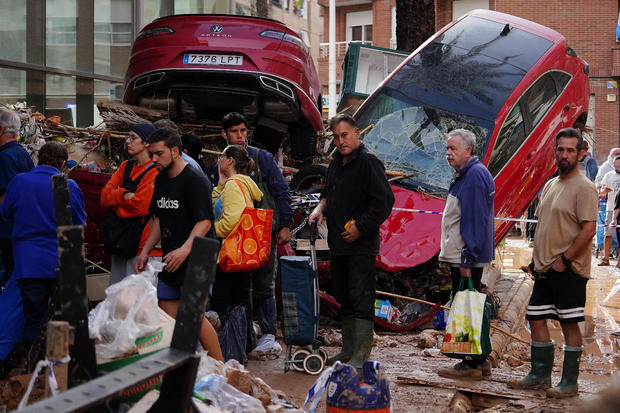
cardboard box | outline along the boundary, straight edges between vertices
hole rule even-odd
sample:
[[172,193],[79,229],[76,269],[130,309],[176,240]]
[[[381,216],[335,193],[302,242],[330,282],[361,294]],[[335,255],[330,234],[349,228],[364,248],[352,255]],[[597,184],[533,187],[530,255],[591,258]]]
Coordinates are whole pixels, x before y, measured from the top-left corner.
[[90,301],[103,301],[106,297],[105,291],[109,285],[110,273],[100,273],[98,274],[87,274],[86,279],[86,289],[89,302]]

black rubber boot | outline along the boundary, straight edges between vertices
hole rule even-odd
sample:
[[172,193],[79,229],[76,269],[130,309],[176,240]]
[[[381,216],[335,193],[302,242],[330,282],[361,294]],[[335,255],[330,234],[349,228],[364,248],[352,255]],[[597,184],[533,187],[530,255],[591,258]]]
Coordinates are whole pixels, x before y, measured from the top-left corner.
[[508,387],[516,389],[541,390],[551,388],[551,372],[553,367],[554,355],[554,342],[543,343],[532,341],[531,350],[531,370],[527,376],[520,380],[512,380],[508,382]]
[[373,320],[358,318],[352,318],[352,336],[353,340],[352,349],[352,355],[349,364],[359,370],[361,370],[365,361],[367,361],[371,352],[373,344],[373,332],[374,322]]
[[352,317],[342,317],[342,347],[340,352],[329,358],[326,362],[327,365],[331,365],[339,361],[347,363],[351,359],[353,338],[352,337]]
[[578,393],[578,377],[579,373],[580,357],[583,351],[583,347],[578,347],[564,346],[564,357],[562,378],[556,387],[547,389],[546,393],[548,397],[559,398],[566,398],[576,396]]

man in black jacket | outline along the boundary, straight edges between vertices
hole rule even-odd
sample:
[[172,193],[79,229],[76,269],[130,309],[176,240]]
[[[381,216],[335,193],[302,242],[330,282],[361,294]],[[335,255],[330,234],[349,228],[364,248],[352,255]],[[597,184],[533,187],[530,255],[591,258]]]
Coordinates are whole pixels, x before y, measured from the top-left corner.
[[333,292],[341,305],[343,346],[341,352],[328,360],[329,363],[344,361],[359,369],[369,357],[372,348],[375,292],[376,287],[375,266],[376,256],[379,252],[380,239],[379,228],[390,214],[394,201],[392,190],[386,178],[384,166],[375,155],[368,151],[360,141],[360,132],[354,119],[350,115],[340,114],[329,122],[338,151],[329,166],[325,188],[321,195],[321,201],[311,215],[310,220],[317,219],[319,224],[327,217],[328,241],[331,253],[330,274]]

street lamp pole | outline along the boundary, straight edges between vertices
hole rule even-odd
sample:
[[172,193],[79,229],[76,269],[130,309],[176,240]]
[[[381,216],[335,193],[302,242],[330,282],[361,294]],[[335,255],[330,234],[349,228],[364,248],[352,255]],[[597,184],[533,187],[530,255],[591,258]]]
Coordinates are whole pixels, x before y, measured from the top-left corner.
[[336,11],[335,0],[330,0],[329,3],[329,72],[328,95],[329,99],[328,105],[328,114],[331,119],[336,113],[336,51],[335,47],[336,37]]

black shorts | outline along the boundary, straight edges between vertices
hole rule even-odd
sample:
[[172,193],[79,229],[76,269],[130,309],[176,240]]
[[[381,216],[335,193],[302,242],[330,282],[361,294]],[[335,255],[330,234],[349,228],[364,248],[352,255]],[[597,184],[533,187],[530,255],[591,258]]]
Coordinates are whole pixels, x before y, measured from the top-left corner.
[[586,286],[588,279],[582,277],[577,274],[570,268],[561,273],[551,269],[537,276],[535,282],[532,294],[528,305],[526,319],[531,320],[554,319],[564,323],[572,323],[584,321],[584,311],[586,300]]

